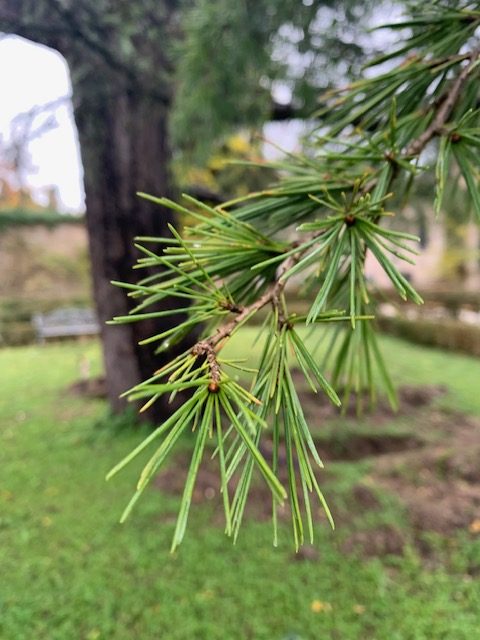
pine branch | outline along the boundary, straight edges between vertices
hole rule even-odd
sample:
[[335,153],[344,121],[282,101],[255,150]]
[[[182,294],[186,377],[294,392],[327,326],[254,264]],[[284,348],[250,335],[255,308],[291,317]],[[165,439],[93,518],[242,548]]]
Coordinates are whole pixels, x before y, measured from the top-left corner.
[[[448,62],[461,62],[465,60],[469,61],[452,83],[450,87],[441,98],[435,101],[430,108],[435,114],[431,123],[424,132],[410,142],[401,155],[402,159],[409,160],[420,155],[432,139],[444,133],[446,125],[459,100],[471,73],[475,68],[479,68],[480,54],[480,47],[461,55],[450,56],[436,62],[436,64]],[[387,164],[391,165],[392,169],[387,188],[388,191],[397,177],[401,166],[396,161],[396,155],[388,150],[384,156]],[[378,177],[367,182],[362,191],[364,195],[373,192],[378,183]],[[375,219],[376,224],[381,220],[378,215]]]
[[[220,379],[220,371],[216,356],[216,351],[223,341],[229,337],[235,330],[239,326],[253,314],[261,309],[271,302],[278,307],[278,300],[285,287],[286,282],[282,280],[282,276],[290,270],[298,261],[302,255],[300,251],[298,254],[290,255],[278,269],[278,274],[273,284],[254,302],[248,305],[241,307],[236,307],[232,309],[236,314],[231,320],[222,326],[210,337],[204,340],[197,342],[192,349],[192,354],[197,355],[205,355],[210,367],[211,377],[213,383],[218,383]],[[297,243],[292,243],[293,249]]]
[[[134,315],[116,319],[129,322],[174,311],[142,312],[167,297],[188,299],[184,320],[162,334],[148,338],[149,343],[162,339],[161,350],[203,322],[205,338],[128,393],[131,399],[147,398],[147,407],[162,394],[186,391],[188,399],[172,419],[156,430],[164,438],[140,477],[137,497],[184,429],[194,430],[196,442],[174,540],[175,547],[183,537],[193,484],[207,438],[217,438],[227,534],[237,538],[256,464],[273,493],[272,512],[275,544],[278,537],[277,504],[288,494],[295,548],[314,536],[310,494],[316,494],[333,527],[332,518],[319,487],[314,469],[323,466],[303,411],[292,370],[294,365],[314,392],[323,391],[334,405],[342,404],[335,390],[342,387],[344,407],[348,407],[354,393],[358,411],[375,403],[379,384],[394,408],[396,394],[370,321],[369,283],[365,273],[365,257],[368,250],[403,300],[423,301],[403,273],[397,261],[412,263],[414,236],[380,223],[393,214],[385,209],[395,182],[396,196],[426,168],[415,161],[432,139],[440,137],[437,166],[437,198],[448,176],[449,158],[454,156],[479,216],[478,161],[480,111],[476,107],[478,90],[471,80],[480,63],[480,47],[464,54],[480,19],[466,20],[463,11],[438,6],[435,15],[415,17],[416,28],[399,50],[380,57],[373,64],[408,57],[389,71],[354,82],[323,116],[323,130],[315,154],[291,155],[273,165],[281,176],[279,183],[267,190],[213,208],[188,196],[189,208],[162,198],[156,201],[195,221],[181,236],[173,227],[171,238],[140,238],[140,242],[161,242],[165,247],[160,255],[143,246],[139,267],[167,266],[167,274],[142,280],[138,285],[122,285],[141,300]],[[254,371],[218,356],[226,341],[261,309],[269,305],[273,306],[264,323],[268,332]],[[321,366],[296,328],[322,322],[335,322],[325,360]],[[287,310],[286,282],[301,273],[305,291],[314,296],[306,315],[290,315]],[[270,460],[263,459],[263,436],[267,424],[272,430],[273,449]],[[286,455],[287,492],[278,481],[282,440]],[[229,374],[230,365],[253,375],[245,387]],[[301,235],[292,243],[283,242],[283,234],[294,226]],[[118,465],[120,469],[152,440],[148,439]],[[228,488],[235,474],[239,479],[231,503]]]
[[[229,322],[224,325],[210,338],[206,341],[212,347],[217,347],[223,340],[231,335],[235,328],[248,318],[252,314],[258,311],[269,303],[276,303],[282,292],[286,283],[281,280],[282,276],[292,267],[298,262],[302,254],[299,253],[286,259],[278,271],[278,276],[272,286],[259,298],[253,303],[243,307],[241,311]],[[294,247],[294,243],[292,243],[292,248]]]

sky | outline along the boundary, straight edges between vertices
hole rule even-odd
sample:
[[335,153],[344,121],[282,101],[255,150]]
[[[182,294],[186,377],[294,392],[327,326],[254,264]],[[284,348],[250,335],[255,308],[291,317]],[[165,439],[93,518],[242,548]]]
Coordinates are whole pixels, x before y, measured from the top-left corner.
[[[42,105],[67,97],[53,112],[58,125],[32,141],[29,146],[32,169],[28,176],[28,181],[39,202],[44,196],[44,188],[56,184],[62,212],[78,212],[84,210],[84,196],[82,180],[82,172],[77,135],[73,119],[71,102],[68,97],[71,93],[70,79],[66,63],[60,54],[52,50],[18,37],[9,36],[0,39],[0,85],[3,89],[0,104],[0,136],[7,141],[9,137],[12,119],[21,112],[26,112],[36,105]],[[44,120],[46,116],[39,116],[38,125]]]

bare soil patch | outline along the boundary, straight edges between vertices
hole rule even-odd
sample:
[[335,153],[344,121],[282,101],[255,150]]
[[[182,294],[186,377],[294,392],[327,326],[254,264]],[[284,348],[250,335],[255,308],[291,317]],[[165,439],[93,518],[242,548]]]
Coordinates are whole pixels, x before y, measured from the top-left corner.
[[[322,459],[326,461],[355,461],[371,457],[377,457],[399,452],[415,450],[423,446],[423,439],[409,434],[366,433],[368,434],[347,434],[339,437],[335,435],[329,438],[316,438],[316,445]],[[219,498],[219,473],[218,460],[210,459],[206,455],[200,468],[193,494],[192,501],[198,503],[205,501],[214,501]],[[161,471],[156,480],[156,486],[164,492],[175,495],[181,495],[190,460],[188,455],[182,454],[175,459],[175,463]],[[256,514],[263,513],[271,517],[271,495],[268,489],[261,484],[253,483],[249,502]],[[404,402],[404,411],[407,407],[423,405],[438,395],[438,391],[427,388],[414,394],[409,391],[401,390],[401,397],[408,398]],[[285,447],[280,443],[279,457],[280,477],[281,481],[287,481]],[[272,440],[266,437],[259,447],[267,460],[271,460],[273,447]],[[379,406],[377,411],[383,414],[388,410],[384,406]],[[357,496],[366,492],[367,488],[359,488]],[[231,484],[232,492],[236,486],[236,478],[234,477]],[[311,421],[313,425],[319,422],[319,416],[317,412],[316,419]],[[311,392],[308,396],[311,402],[312,397],[316,402],[316,397]],[[332,407],[327,399],[325,406]]]
[[355,532],[348,537],[342,545],[342,550],[348,553],[361,553],[363,557],[373,557],[387,555],[398,555],[402,554],[407,540],[405,533],[392,525],[384,525],[372,530],[364,530]]
[[75,382],[68,387],[68,392],[73,395],[93,399],[102,399],[107,397],[106,388],[106,382],[104,376],[98,376],[98,377],[79,380]]
[[[328,439],[316,438],[316,444],[319,454],[323,461],[355,461],[374,456],[379,456],[395,452],[415,449],[423,445],[423,441],[415,436],[400,434],[350,434],[343,438],[332,437]],[[270,458],[272,450],[272,442],[267,440],[260,448],[265,457]],[[279,458],[280,463],[286,462],[286,456],[284,448],[280,445]]]
[[458,528],[468,529],[472,522],[480,517],[480,421],[464,417],[440,444],[427,447],[421,450],[392,455],[388,461],[378,459],[372,479],[376,484],[394,493],[405,505],[415,532],[430,531],[448,535]]
[[[397,392],[398,400],[398,410],[394,411],[386,399],[380,398],[373,409],[369,407],[369,399],[366,394],[351,393],[347,405],[342,407],[342,412],[330,402],[327,396],[323,393],[315,394],[305,387],[303,376],[299,371],[293,371],[293,377],[297,382],[300,389],[299,397],[307,419],[313,423],[322,423],[326,420],[334,419],[341,415],[355,419],[357,418],[359,408],[372,424],[380,426],[396,417],[414,414],[421,409],[429,406],[438,398],[445,394],[448,390],[442,385],[433,385],[416,387],[407,385],[399,388]],[[342,394],[340,389],[339,395],[342,399]]]
[[[471,530],[472,523],[480,519],[480,420],[455,412],[444,411],[435,407],[434,400],[445,392],[441,387],[405,388],[400,389],[400,415],[411,417],[412,425],[407,434],[381,433],[381,424],[395,415],[386,403],[380,403],[376,411],[368,417],[373,428],[367,433],[347,433],[339,437],[334,430],[329,438],[316,438],[316,445],[324,461],[356,461],[368,458],[374,465],[367,482],[358,483],[346,498],[346,507],[338,514],[337,523],[346,533],[367,511],[378,511],[381,507],[377,491],[393,494],[405,507],[407,525],[403,531],[392,525],[384,524],[372,530],[353,531],[342,543],[345,552],[359,552],[366,557],[402,553],[407,540],[415,542],[422,553],[428,554],[423,535],[427,531],[449,536],[457,529]],[[211,503],[215,514],[214,519],[220,523],[222,519],[218,461],[205,458],[200,470],[193,495],[193,503]],[[188,454],[181,454],[172,465],[161,472],[155,482],[158,489],[169,494],[180,495],[183,491],[185,475],[190,462]],[[271,517],[271,494],[261,480],[253,483],[247,506],[247,517],[263,520]],[[338,417],[338,413],[323,397],[304,392],[304,406],[310,423],[315,427],[329,418]],[[280,479],[286,482],[285,453],[280,449]],[[272,444],[266,437],[262,444],[262,450],[267,459],[271,458]],[[322,481],[332,480],[328,466],[322,473]],[[288,506],[279,513],[281,518],[289,518]],[[235,487],[235,477],[232,482],[232,492]]]

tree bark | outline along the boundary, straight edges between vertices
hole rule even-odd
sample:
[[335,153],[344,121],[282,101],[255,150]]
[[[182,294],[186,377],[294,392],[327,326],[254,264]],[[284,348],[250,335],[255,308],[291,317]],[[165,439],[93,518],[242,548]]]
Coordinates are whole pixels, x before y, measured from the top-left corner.
[[[171,184],[168,167],[170,156],[167,132],[167,111],[163,105],[150,98],[113,87],[111,91],[104,88],[101,95],[93,94],[80,85],[74,88],[74,94],[80,97],[75,113],[83,161],[89,243],[92,267],[94,297],[101,328],[108,397],[114,411],[123,411],[126,402],[119,397],[125,390],[147,378],[162,364],[162,359],[155,355],[152,345],[141,347],[139,341],[169,327],[176,320],[150,321],[114,326],[104,324],[113,317],[127,314],[134,305],[125,290],[112,285],[111,280],[134,282],[148,273],[131,270],[139,253],[134,247],[134,237],[142,235],[168,235],[167,223],[173,221],[170,213],[136,195],[137,191],[171,196]],[[169,409],[158,402],[149,416],[158,419]]]

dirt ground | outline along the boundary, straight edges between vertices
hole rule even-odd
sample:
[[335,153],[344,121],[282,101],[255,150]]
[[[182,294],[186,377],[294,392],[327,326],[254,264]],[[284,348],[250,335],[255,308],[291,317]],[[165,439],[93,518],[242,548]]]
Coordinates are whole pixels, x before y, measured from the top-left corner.
[[[349,532],[343,539],[342,546],[346,552],[358,552],[365,556],[402,553],[407,541],[414,543],[423,555],[430,553],[423,534],[432,532],[448,535],[460,528],[477,535],[480,531],[480,420],[440,409],[434,401],[446,391],[440,387],[404,387],[399,390],[399,411],[395,414],[386,403],[380,402],[374,412],[363,418],[372,427],[356,434],[351,430],[337,438],[334,428],[328,430],[328,437],[322,436],[321,424],[340,418],[337,411],[325,400],[306,391],[302,392],[302,403],[320,454],[327,466],[320,480],[333,482],[334,463],[340,461],[350,462],[368,460],[370,464],[368,475],[351,488],[337,517],[337,528]],[[193,496],[193,503],[211,502],[215,507],[215,520],[222,521],[218,475],[218,461],[205,457],[199,472]],[[382,524],[370,530],[356,530],[354,523],[367,512],[379,511],[383,508],[379,494],[390,494],[404,506],[407,527],[401,528],[392,524]],[[162,492],[180,495],[184,486],[184,474],[178,471],[189,467],[189,457],[183,453],[158,475],[156,485]],[[253,484],[248,501],[247,517],[262,519],[271,518],[271,494],[260,480]],[[407,426],[405,432],[394,432],[382,428],[397,417]],[[266,438],[261,447],[267,460],[271,453],[271,442]],[[279,516],[289,518],[288,507]],[[346,415],[352,415],[353,408],[349,408]]]

